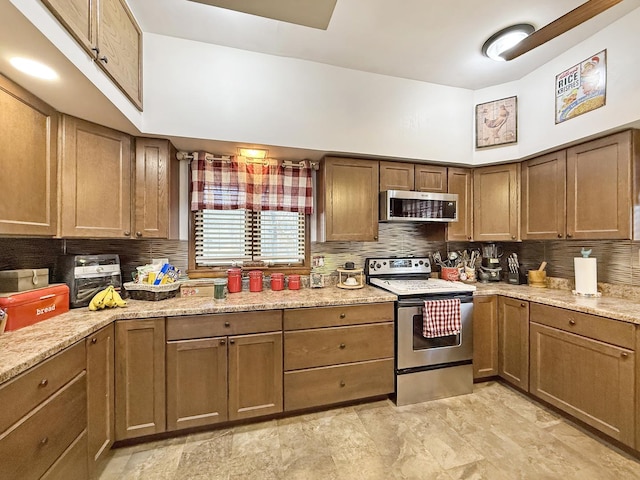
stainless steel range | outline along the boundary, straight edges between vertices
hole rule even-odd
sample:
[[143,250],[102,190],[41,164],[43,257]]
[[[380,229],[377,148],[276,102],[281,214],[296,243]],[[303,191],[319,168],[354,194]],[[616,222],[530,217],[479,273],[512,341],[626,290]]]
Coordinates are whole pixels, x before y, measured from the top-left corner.
[[[366,283],[384,289],[397,295],[395,326],[396,405],[404,405],[473,392],[472,354],[473,350],[472,326],[473,306],[473,293],[475,286],[463,283],[431,278],[431,265],[428,257],[391,257],[387,258],[368,258],[365,263]],[[455,333],[432,337],[425,336],[424,329],[426,302],[459,299],[460,329]]]

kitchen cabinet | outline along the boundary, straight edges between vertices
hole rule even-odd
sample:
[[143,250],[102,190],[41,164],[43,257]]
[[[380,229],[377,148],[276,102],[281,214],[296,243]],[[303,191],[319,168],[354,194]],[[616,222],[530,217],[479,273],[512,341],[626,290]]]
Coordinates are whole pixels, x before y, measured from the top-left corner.
[[311,308],[288,309],[284,311],[284,410],[290,411],[388,394],[394,392],[394,303]]
[[473,299],[474,306],[473,317],[473,364],[474,380],[481,379],[498,375],[498,297],[495,295],[477,296]]
[[566,149],[523,162],[521,172],[521,235],[523,240],[528,239],[536,240],[566,238]]
[[636,412],[635,405],[636,388],[635,345],[635,325],[555,307],[531,303],[531,394],[555,406],[613,438],[631,447],[636,446],[635,439]]
[[447,167],[409,163],[397,162],[386,162],[382,161],[379,163],[380,173],[380,191],[391,190],[401,190],[447,193]]
[[0,74],[0,165],[0,169],[4,179],[2,187],[2,202],[0,202],[0,235],[30,235],[53,236],[57,234],[57,152],[58,114],[54,109]]
[[115,325],[115,440],[121,440],[164,432],[166,428],[165,405],[165,318],[151,318],[147,319],[117,321]]
[[379,167],[377,161],[331,157],[325,157],[321,164],[318,176],[318,223],[317,234],[319,242],[332,241],[378,241],[379,189]]
[[105,458],[114,441],[115,431],[114,396],[114,326],[111,324],[86,338],[87,372],[87,416],[88,420],[86,444],[89,455],[89,469],[92,474],[99,462]]
[[473,222],[474,233],[472,238],[476,241],[514,241],[520,239],[520,221],[519,216],[520,194],[520,163],[515,163],[485,167],[474,169],[473,187],[474,191]]
[[129,237],[131,233],[131,140],[129,135],[73,117],[64,115],[62,125],[62,155],[60,161],[61,178],[60,233],[61,237],[118,238]]
[[8,382],[0,386],[0,462],[2,466],[2,479],[19,479],[56,478],[55,473],[62,471],[70,471],[80,473],[76,478],[88,478],[86,448],[77,456],[77,444],[82,445],[86,439],[87,417],[85,342],[79,342]]
[[464,242],[473,240],[473,174],[471,169],[463,168],[449,168],[447,178],[447,192],[453,194],[458,194],[458,199],[457,212],[458,218],[458,222],[451,222],[447,224],[447,241],[462,241]]
[[167,319],[167,426],[169,430],[174,430],[272,414],[281,412],[283,403],[282,382],[282,310],[173,317]]
[[135,163],[134,214],[135,238],[160,238],[177,239],[179,235],[179,163],[176,157],[176,149],[168,140],[148,138],[136,138]]
[[142,33],[125,0],[41,0],[68,31],[133,103],[138,109],[142,110]]
[[632,232],[632,171],[638,157],[638,132],[630,130],[581,144],[567,149],[567,206],[566,237],[576,239],[630,239]]
[[511,298],[499,296],[498,301],[498,336],[499,340],[498,351],[498,375],[509,383],[525,391],[529,391],[529,302]]

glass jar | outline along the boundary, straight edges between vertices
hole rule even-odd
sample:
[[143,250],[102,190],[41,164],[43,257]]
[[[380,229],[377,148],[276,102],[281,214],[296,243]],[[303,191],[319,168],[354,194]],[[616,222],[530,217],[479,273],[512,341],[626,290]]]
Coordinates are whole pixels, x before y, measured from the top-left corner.
[[300,275],[294,274],[288,276],[288,286],[289,290],[299,290],[300,288]]
[[239,268],[231,268],[227,270],[227,277],[228,282],[227,287],[229,293],[237,293],[242,291],[242,270]]
[[249,292],[258,292],[262,291],[263,287],[263,272],[259,270],[249,271]]
[[282,273],[272,273],[270,277],[271,286],[271,290],[274,291],[278,291],[283,290],[284,286],[284,274]]

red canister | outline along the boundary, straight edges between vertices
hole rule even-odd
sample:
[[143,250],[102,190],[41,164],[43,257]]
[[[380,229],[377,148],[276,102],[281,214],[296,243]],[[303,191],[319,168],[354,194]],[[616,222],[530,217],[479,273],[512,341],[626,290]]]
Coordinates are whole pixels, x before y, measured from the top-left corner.
[[239,268],[232,268],[227,270],[227,274],[228,278],[227,288],[229,293],[237,293],[242,291],[242,270]]
[[263,272],[259,270],[249,271],[249,292],[258,292],[262,291],[263,287]]
[[299,290],[300,288],[300,275],[294,274],[288,276],[288,286],[289,290]]
[[276,291],[278,291],[283,290],[284,286],[284,274],[282,273],[272,273],[270,277],[271,286],[271,290]]

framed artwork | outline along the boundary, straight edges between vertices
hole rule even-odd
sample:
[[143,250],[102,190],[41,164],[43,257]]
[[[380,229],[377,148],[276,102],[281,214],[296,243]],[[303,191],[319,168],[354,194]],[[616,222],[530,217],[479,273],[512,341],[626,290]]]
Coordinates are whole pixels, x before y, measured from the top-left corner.
[[512,144],[517,142],[517,97],[515,96],[476,105],[475,109],[476,131],[476,148],[481,148]]
[[606,101],[606,49],[579,63],[556,76],[556,112],[555,123],[557,124],[582,114],[604,106]]

